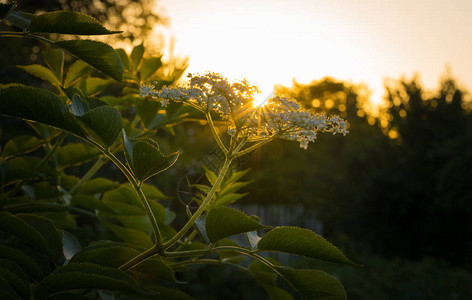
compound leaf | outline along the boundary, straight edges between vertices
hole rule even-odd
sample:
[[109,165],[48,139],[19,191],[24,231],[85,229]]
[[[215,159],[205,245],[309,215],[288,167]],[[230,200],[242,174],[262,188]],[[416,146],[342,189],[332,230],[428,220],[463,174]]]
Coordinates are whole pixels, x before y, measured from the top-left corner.
[[215,207],[210,210],[207,215],[205,225],[207,236],[211,242],[215,242],[223,238],[242,233],[263,229],[268,227],[263,225],[259,222],[243,213],[243,212],[233,208],[227,207]]
[[53,12],[46,12],[35,17],[31,22],[29,26],[29,31],[33,33],[56,33],[63,34],[86,35],[99,35],[119,33],[121,31],[111,31],[107,29],[96,19],[88,15],[79,12],[71,11],[55,11]]
[[326,261],[351,264],[353,263],[343,255],[341,251],[321,236],[307,229],[295,227],[279,227],[273,229],[262,237],[258,244],[258,251],[272,251],[281,252],[303,256]]

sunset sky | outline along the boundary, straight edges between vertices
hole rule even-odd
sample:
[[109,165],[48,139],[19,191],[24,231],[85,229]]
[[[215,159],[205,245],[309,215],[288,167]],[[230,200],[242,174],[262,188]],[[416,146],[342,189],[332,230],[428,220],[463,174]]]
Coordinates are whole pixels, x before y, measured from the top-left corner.
[[371,89],[373,102],[379,102],[383,93],[383,83],[385,78],[399,79],[403,74],[409,79],[417,72],[426,88],[436,88],[442,75],[449,69],[463,87],[472,89],[472,0],[393,0],[389,1],[367,0],[213,0],[160,0],[159,5],[165,9],[170,21],[170,31],[176,38],[175,53],[190,57],[188,72],[202,73],[208,70],[220,73],[232,79],[246,79],[261,86],[265,93],[270,93],[273,85],[279,83],[290,85],[293,78],[304,83],[327,76],[356,83],[366,83]]

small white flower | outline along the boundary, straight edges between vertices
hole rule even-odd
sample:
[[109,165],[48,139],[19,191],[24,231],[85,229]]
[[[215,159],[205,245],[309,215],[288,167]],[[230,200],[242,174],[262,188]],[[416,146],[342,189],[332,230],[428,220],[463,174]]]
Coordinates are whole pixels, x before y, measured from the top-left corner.
[[215,111],[225,120],[229,121],[227,133],[235,138],[246,137],[250,142],[275,137],[299,142],[301,148],[307,149],[309,142],[314,142],[317,136],[317,132],[330,132],[334,134],[347,134],[347,123],[338,116],[327,116],[304,109],[293,99],[276,95],[269,98],[266,105],[259,107],[253,107],[254,95],[259,92],[257,87],[249,84],[246,80],[239,82],[229,83],[227,79],[216,73],[207,73],[203,75],[188,74],[190,80],[188,86],[173,88],[168,87],[156,92],[151,86],[141,86],[140,95],[156,98],[165,106],[169,100],[179,102],[188,103],[204,112]]

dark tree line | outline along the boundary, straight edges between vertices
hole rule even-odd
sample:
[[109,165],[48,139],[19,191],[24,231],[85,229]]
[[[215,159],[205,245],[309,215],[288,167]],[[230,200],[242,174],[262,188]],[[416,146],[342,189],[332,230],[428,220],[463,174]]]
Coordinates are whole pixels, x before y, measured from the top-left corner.
[[[301,155],[295,144],[280,142],[262,149],[263,154],[252,156],[252,166],[258,170],[248,201],[302,203],[309,208],[315,209],[324,223],[326,236],[334,241],[342,242],[353,251],[363,255],[371,254],[412,259],[429,256],[445,260],[452,263],[471,266],[472,243],[469,238],[472,234],[472,129],[472,115],[464,96],[465,92],[457,87],[453,79],[445,79],[434,95],[426,94],[416,79],[409,81],[401,80],[387,88],[387,108],[375,119],[362,109],[363,100],[355,86],[327,78],[307,85],[295,83],[293,87],[279,89],[296,98],[307,106],[322,111],[339,114],[350,122],[350,134],[345,137],[323,135]],[[272,167],[281,156],[286,157],[284,166]]]

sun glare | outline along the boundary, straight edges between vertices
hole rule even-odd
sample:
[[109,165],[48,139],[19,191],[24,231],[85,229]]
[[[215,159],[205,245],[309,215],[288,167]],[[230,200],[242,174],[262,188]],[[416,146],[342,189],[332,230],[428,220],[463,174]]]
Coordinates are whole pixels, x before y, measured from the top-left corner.
[[268,101],[275,93],[273,90],[270,94],[262,92],[259,93],[255,95],[253,103],[254,107],[261,107],[265,105]]

